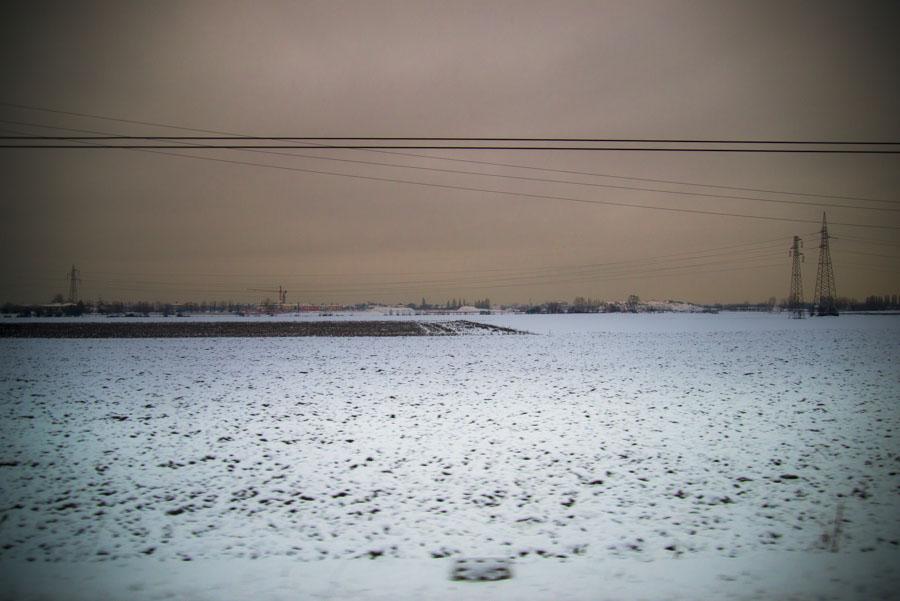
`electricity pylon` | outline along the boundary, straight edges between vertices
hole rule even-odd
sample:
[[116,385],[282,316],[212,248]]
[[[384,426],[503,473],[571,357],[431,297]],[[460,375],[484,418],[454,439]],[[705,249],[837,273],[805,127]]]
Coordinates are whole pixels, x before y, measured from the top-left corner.
[[825,213],[823,213],[823,219],[819,249],[819,255],[814,297],[814,314],[820,316],[839,316],[836,304],[836,291],[834,273],[830,254],[829,239]]
[[802,319],[804,309],[801,270],[801,263],[803,260],[803,253],[799,250],[802,246],[802,241],[799,236],[794,236],[792,246],[788,254],[792,257],[792,266],[790,292],[788,299],[788,308],[792,318]]
[[72,303],[78,303],[78,284],[80,281],[79,272],[73,264],[68,276],[68,295],[67,302]]

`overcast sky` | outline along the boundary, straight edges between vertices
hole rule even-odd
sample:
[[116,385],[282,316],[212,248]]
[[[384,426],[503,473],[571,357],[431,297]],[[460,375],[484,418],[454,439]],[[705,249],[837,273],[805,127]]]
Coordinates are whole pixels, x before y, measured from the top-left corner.
[[[285,286],[290,302],[404,301],[489,298],[496,302],[627,296],[725,302],[787,297],[790,280],[789,238],[801,234],[805,243],[805,296],[813,296],[818,227],[825,204],[835,237],[832,250],[839,296],[900,293],[900,155],[840,155],[518,151],[406,151],[434,159],[356,150],[297,151],[298,157],[232,150],[178,152],[195,158],[122,150],[0,150],[2,189],[0,301],[45,302],[66,288],[65,274],[74,262],[81,271],[84,298],[164,300],[258,300],[266,294],[247,291]],[[900,46],[896,2],[460,2],[115,2],[20,2],[4,9],[0,121],[3,134],[72,135],[78,131],[141,135],[187,135],[162,125],[262,136],[592,137],[899,141],[900,128]],[[675,212],[494,193],[484,190],[760,216],[768,219]],[[646,179],[848,197],[844,199],[652,182]],[[796,201],[791,204],[627,189],[623,187]],[[408,183],[353,178],[336,174],[404,180]],[[409,183],[479,188],[478,192]],[[496,175],[559,180],[538,182]],[[451,173],[402,166],[473,172]]]

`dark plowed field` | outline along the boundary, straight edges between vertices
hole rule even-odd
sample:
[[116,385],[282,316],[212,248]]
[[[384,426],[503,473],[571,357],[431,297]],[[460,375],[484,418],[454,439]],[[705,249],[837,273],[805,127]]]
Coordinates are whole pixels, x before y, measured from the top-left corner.
[[224,322],[218,323],[185,321],[177,323],[163,322],[142,322],[30,323],[0,324],[0,338],[176,338],[199,337],[295,337],[422,336],[480,334],[515,334],[520,332],[507,328],[467,321],[442,322],[384,321],[271,322]]

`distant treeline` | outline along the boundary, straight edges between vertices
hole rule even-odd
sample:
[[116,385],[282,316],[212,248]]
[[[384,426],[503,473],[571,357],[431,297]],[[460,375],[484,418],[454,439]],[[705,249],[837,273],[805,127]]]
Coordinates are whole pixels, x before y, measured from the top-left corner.
[[178,304],[140,301],[136,302],[114,301],[80,301],[76,303],[62,302],[55,298],[53,303],[38,305],[25,305],[5,303],[0,307],[1,313],[25,316],[76,316],[84,314],[121,315],[147,315],[151,314],[172,315],[194,313],[239,313],[251,310],[257,311],[259,306],[255,304],[245,304],[229,302],[207,302]]
[[[530,305],[514,305],[510,307],[527,313],[544,314],[576,313],[663,312],[672,310],[700,312],[736,311],[755,312],[772,312],[786,309],[788,305],[787,298],[777,302],[774,296],[764,302],[723,303],[699,304],[680,301],[643,302],[637,295],[631,295],[624,301],[607,301],[582,297],[576,297],[571,303],[563,301],[553,301]],[[900,310],[897,294],[880,296],[876,295],[866,297],[864,301],[843,297],[836,299],[836,306],[839,311],[873,311]],[[807,303],[804,308],[811,309],[813,303]]]
[[447,301],[443,304],[439,303],[433,304],[428,302],[423,297],[420,304],[410,303],[403,305],[411,309],[424,311],[435,310],[456,310],[462,307],[471,306],[479,309],[483,309],[487,310],[491,309],[491,302],[489,298],[479,299],[470,303],[465,299],[459,299],[455,298]]
[[[900,309],[900,295],[896,294],[879,296],[875,295],[866,297],[865,301],[860,303],[854,299],[838,299],[844,302],[844,310],[896,310]],[[838,309],[842,308],[839,301]]]
[[[229,301],[209,301],[180,303],[108,301],[101,300],[95,301],[64,302],[56,296],[51,303],[26,305],[7,302],[0,306],[0,314],[24,316],[77,316],[85,314],[148,316],[153,314],[166,316],[188,314],[222,314],[273,313],[298,310],[311,311],[355,310],[362,311],[381,306],[371,302],[348,305],[290,305],[278,306],[268,300],[261,303],[240,303]],[[582,313],[656,312],[675,310],[702,312],[735,311],[767,312],[786,309],[787,299],[779,301],[772,297],[765,302],[694,304],[683,301],[666,301],[644,302],[636,295],[630,295],[625,301],[609,301],[578,296],[572,302],[550,301],[537,304],[516,304],[500,305],[499,309],[541,314]],[[868,296],[862,301],[852,298],[841,297],[835,300],[838,311],[900,311],[900,298],[897,294]],[[465,299],[452,299],[442,303],[429,303],[423,298],[421,303],[409,303],[402,306],[419,311],[457,310],[461,307],[471,306],[484,310],[492,309],[491,301],[487,298],[476,300],[470,303]],[[804,308],[810,308],[813,304],[807,303]]]
[[623,301],[610,301],[581,297],[577,297],[570,303],[563,301],[553,301],[531,306],[517,307],[527,313],[538,314],[585,313],[618,313],[659,312],[671,310],[675,305],[686,306],[697,312],[712,312],[712,308],[701,305],[697,305],[681,301],[670,301],[650,303],[642,302],[639,296],[633,294]]
[[[229,314],[240,315],[254,313],[276,313],[288,311],[364,311],[382,305],[370,302],[342,305],[328,305],[292,304],[278,305],[268,298],[261,303],[241,303],[230,301],[210,301],[174,303],[139,301],[79,301],[75,303],[63,301],[58,295],[49,304],[30,304],[26,305],[7,302],[0,306],[0,313],[10,315],[43,317],[48,316],[76,316],[87,314],[138,316],[161,315],[165,316],[195,314]],[[469,303],[466,299],[453,299],[441,304],[429,304],[423,299],[422,304],[410,303],[401,306],[411,309],[425,311],[456,310],[464,306],[473,306],[480,309],[491,309],[490,299],[484,298]]]

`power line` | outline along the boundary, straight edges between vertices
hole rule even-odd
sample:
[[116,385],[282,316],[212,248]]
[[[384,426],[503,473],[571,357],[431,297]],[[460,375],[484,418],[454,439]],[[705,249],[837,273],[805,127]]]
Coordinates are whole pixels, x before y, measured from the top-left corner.
[[894,246],[896,247],[900,246],[900,241],[892,241],[874,240],[854,237],[845,235],[832,238],[837,241],[850,241],[867,244],[876,245]]
[[[600,278],[619,277],[626,278],[643,273],[674,273],[689,272],[699,267],[727,264],[736,265],[742,262],[763,260],[782,255],[782,250],[773,250],[773,244],[779,246],[786,241],[782,238],[772,240],[731,245],[708,249],[613,262],[550,266],[530,269],[505,269],[501,275],[485,275],[498,270],[466,271],[467,277],[457,277],[437,279],[412,279],[380,281],[369,284],[359,283],[316,288],[294,281],[292,286],[308,292],[352,293],[358,291],[371,291],[374,285],[383,290],[421,290],[422,286],[467,287],[491,287],[501,284],[529,285],[547,282],[549,278],[576,278],[570,281],[590,281]],[[229,281],[205,284],[200,287],[181,282],[114,278],[101,278],[93,280],[95,284],[119,288],[125,285],[132,289],[148,291],[161,287],[174,287],[182,291],[188,289],[211,293],[244,292],[247,288],[231,286],[243,286],[234,274],[220,275]],[[36,276],[32,274],[24,278],[30,280],[56,280],[56,278]],[[178,277],[195,278],[198,274],[178,274]],[[403,272],[380,275],[403,276]],[[266,274],[266,277],[283,277],[283,275]],[[304,276],[294,274],[285,277],[295,278]],[[737,263],[727,256],[736,255]],[[102,275],[111,272],[92,272]],[[424,272],[433,277],[434,272]]]
[[[569,197],[514,192],[418,181],[343,173],[284,166],[210,157],[203,157],[150,150],[144,150],[144,152],[223,163],[275,169],[280,170],[351,178],[355,179],[431,187],[436,188],[548,200],[556,200],[575,203],[614,206],[672,212],[776,221],[800,223],[818,223],[814,220],[782,217],[764,216],[671,207],[664,207],[652,205],[638,205],[613,201],[580,199]],[[843,222],[833,222],[833,225],[864,228],[896,230],[900,227],[878,224],[858,224]]]
[[[724,153],[826,154],[864,154],[891,155],[900,154],[900,150],[853,149],[849,150],[838,149],[730,148],[644,147],[580,146],[495,146],[449,145],[430,146],[426,145],[338,145],[330,144],[307,147],[311,150],[370,149],[456,150],[527,151],[590,151],[635,152]],[[136,144],[121,145],[101,144],[93,144],[86,146],[67,144],[9,144],[0,146],[4,150],[103,150],[120,149],[131,150],[160,149],[164,150],[183,149],[184,146]],[[296,146],[280,144],[222,145],[196,144],[190,147],[195,150],[255,150],[296,149]]]
[[854,210],[867,210],[895,212],[900,210],[892,208],[864,207],[843,204],[808,202],[795,200],[762,198],[672,190],[634,186],[626,186],[589,182],[509,175],[477,172],[461,170],[418,166],[331,157],[321,157],[291,153],[267,152],[272,155],[359,164],[444,173],[490,177],[544,183],[553,183],[584,186],[618,190],[639,191],[706,198],[721,199],[743,200],[804,206],[843,208]]
[[[635,279],[643,277],[667,277],[677,275],[690,275],[707,272],[702,268],[713,266],[730,265],[721,271],[746,267],[759,267],[759,260],[767,260],[768,256],[741,260],[737,263],[727,260],[720,260],[676,267],[652,267],[624,272],[595,273],[551,274],[526,278],[511,278],[506,280],[462,281],[449,280],[433,282],[423,282],[419,281],[386,283],[361,284],[339,287],[322,287],[298,286],[306,295],[315,294],[370,294],[375,292],[388,293],[421,293],[425,286],[431,290],[486,289],[566,283],[595,283],[609,281]],[[189,291],[205,293],[243,293],[247,289],[213,287],[179,286],[177,292],[183,293]],[[149,292],[157,288],[141,282],[101,282],[110,287]],[[764,265],[783,267],[783,261]]]
[[[776,251],[749,257],[737,257],[737,264],[733,258],[713,257],[705,257],[709,260],[681,265],[649,265],[634,268],[618,267],[611,269],[570,269],[568,273],[561,271],[538,273],[527,273],[497,277],[480,276],[426,280],[406,280],[378,281],[370,284],[356,283],[326,287],[315,287],[295,282],[289,282],[292,288],[316,292],[336,292],[347,293],[362,290],[370,290],[373,286],[383,290],[412,290],[436,286],[455,287],[468,286],[490,288],[503,284],[529,285],[557,281],[549,278],[574,278],[578,280],[591,281],[597,278],[620,276],[625,278],[642,273],[678,273],[696,268],[717,265],[736,265],[743,261],[753,261],[766,260],[784,255],[781,251]],[[146,287],[150,289],[161,287],[183,288],[185,283],[138,280],[113,280],[98,281],[106,285],[125,284]],[[240,285],[222,282],[222,285],[203,286],[202,289],[212,291],[221,289],[225,286]],[[236,288],[224,288],[228,290],[239,290]]]
[[[484,283],[480,282],[443,282],[435,284],[424,284],[420,282],[412,282],[402,285],[387,287],[357,285],[351,288],[323,288],[301,287],[305,295],[362,295],[419,294],[423,292],[423,286],[427,286],[430,291],[487,290],[492,289],[569,283],[574,284],[580,283],[597,284],[610,281],[696,275],[737,271],[749,269],[783,267],[783,261],[741,265],[730,264],[727,268],[710,270],[701,268],[723,265],[724,261],[717,261],[704,264],[672,269],[660,268],[640,270],[635,272],[591,275],[577,274],[566,276],[536,280],[516,280]],[[220,288],[187,286],[171,292],[183,294],[191,293],[214,294],[237,294],[246,295],[246,288]],[[136,292],[153,292],[157,288],[135,283],[120,285],[110,282],[104,288],[112,290],[122,290]]]
[[848,253],[856,255],[876,257],[882,258],[886,258],[896,260],[900,260],[900,256],[894,255],[886,255],[874,253],[855,251],[845,249],[840,252],[844,253]]
[[[672,271],[657,270],[646,272],[587,277],[581,276],[543,280],[539,282],[524,281],[518,282],[503,282],[492,284],[471,283],[434,285],[429,287],[430,293],[437,291],[451,292],[462,290],[485,290],[526,286],[558,284],[576,284],[580,283],[595,284],[623,280],[704,275],[712,273],[728,273],[751,269],[783,268],[783,261],[753,265],[731,266],[721,269],[709,269]],[[411,284],[403,287],[383,289],[361,287],[353,289],[306,289],[302,292],[308,295],[364,295],[379,296],[409,294],[419,295],[424,291],[419,284]],[[188,289],[184,288],[177,291],[183,293],[208,293],[213,292],[206,288]],[[121,287],[112,289],[127,290],[137,292],[149,292],[147,288]],[[230,292],[239,293],[243,291],[233,288]],[[220,290],[214,292],[225,293],[230,291]]]
[[844,260],[836,259],[835,263],[842,267],[846,266],[883,273],[886,273],[897,276],[897,270],[868,263],[859,263],[849,262]]
[[[689,260],[736,253],[722,253],[722,251],[751,247],[750,252],[759,252],[784,243],[789,238],[783,237],[763,241],[735,244],[691,251],[687,251],[620,261],[566,265],[551,265],[532,269],[504,268],[477,270],[467,270],[412,272],[369,272],[361,274],[323,274],[319,273],[307,274],[268,274],[258,277],[303,277],[356,276],[362,275],[373,276],[428,275],[447,273],[489,273],[506,272],[510,273],[523,272],[559,271],[582,268],[597,268],[663,262],[667,260]],[[189,277],[203,276],[209,274],[198,274],[182,273],[178,276]],[[215,274],[214,277],[231,277],[236,274]],[[117,275],[132,275],[124,272]],[[743,257],[747,251],[741,251]]]
[[[698,214],[725,217],[735,217],[762,220],[801,223],[819,223],[815,220],[743,214],[738,213],[648,205],[638,205],[611,201],[547,195],[519,192],[514,192],[416,181],[410,180],[334,172],[252,162],[203,156],[198,156],[136,148],[128,148],[141,152],[228,164],[267,168],[279,170],[324,175],[364,180],[406,184],[444,189],[548,200],[555,200],[575,203],[622,207],[692,214]],[[857,224],[845,222],[833,222],[833,225],[853,227],[896,230],[900,227],[880,224]],[[177,150],[185,150],[184,146],[177,146]]]
[[777,194],[841,200],[856,200],[881,203],[900,204],[900,200],[890,200],[856,196],[842,195],[835,195],[761,188],[722,185],[676,180],[627,176],[615,174],[548,168],[509,163],[435,156],[429,155],[380,151],[370,151],[382,154],[463,163],[538,171],[542,172],[599,177],[637,181],[730,190]]
[[[498,275],[496,270],[481,270],[465,271],[466,276],[437,279],[427,279],[379,280],[373,284],[381,286],[418,286],[439,284],[456,285],[465,283],[489,285],[496,282],[531,280],[542,281],[545,277],[568,276],[591,276],[617,274],[630,274],[649,269],[653,271],[683,269],[730,262],[729,255],[734,255],[741,260],[758,260],[782,255],[781,249],[774,250],[771,243],[766,243],[750,250],[723,252],[711,249],[699,252],[675,254],[614,262],[548,266],[528,269],[505,269]],[[185,282],[135,279],[129,276],[140,278],[149,274],[121,274],[129,279],[115,277],[93,280],[106,284],[126,283],[131,285],[183,287]],[[212,290],[231,285],[241,286],[240,277],[234,274],[216,276],[227,278],[227,281],[204,284],[202,288]],[[315,277],[301,274],[275,276],[267,273],[266,278],[290,278]],[[24,279],[53,280],[57,278],[29,275]],[[426,275],[432,277],[440,272],[415,272],[411,275]],[[176,277],[196,279],[197,274],[182,274]],[[387,273],[380,276],[403,276],[409,274],[399,273]],[[724,248],[746,247],[753,245],[743,244]],[[91,272],[98,275],[110,275],[110,272]],[[293,287],[310,288],[298,282]],[[342,274],[348,276],[372,275],[368,274]],[[779,247],[784,241],[780,239],[776,243]],[[341,290],[340,286],[328,290]],[[361,284],[349,284],[356,287]]]
[[[293,153],[258,151],[262,154],[346,163],[389,167],[443,173],[490,177],[544,183],[554,183],[632,191],[638,191],[704,198],[742,200],[823,208],[844,208],[854,210],[865,210],[889,212],[900,212],[900,208],[863,207],[843,204],[814,202],[806,202],[797,200],[762,198],[743,196],[725,195],[634,186],[626,186],[588,182],[487,173],[443,168],[408,165],[332,157],[313,156]],[[1,120],[1,122],[52,129],[71,130],[73,128],[67,128]],[[183,142],[190,148],[195,147],[189,142]],[[181,137],[186,141],[190,137]]]
[[172,140],[267,141],[383,141],[478,142],[486,141],[501,142],[548,142],[571,143],[636,143],[669,144],[679,143],[694,144],[797,145],[855,145],[859,146],[900,145],[900,142],[882,141],[829,141],[720,139],[672,139],[650,138],[559,138],[473,137],[448,137],[348,136],[257,136],[238,134],[224,134],[201,136],[158,136],[136,135],[76,136],[0,136],[0,139],[13,140],[55,140],[59,141],[78,140]]
[[[404,156],[445,161],[533,170],[538,171],[597,177],[606,177],[636,181],[645,181],[655,183],[663,183],[767,193],[772,193],[847,200],[862,200],[876,202],[900,203],[900,201],[894,201],[851,196],[831,195],[769,189],[719,185],[672,180],[636,177],[571,170],[552,169],[523,165],[446,157],[436,157],[428,155],[369,150],[381,154]],[[119,118],[18,104],[0,102],[0,106],[7,106],[22,109],[132,124],[203,133],[241,137],[241,134],[206,129],[192,128],[175,125]]]

